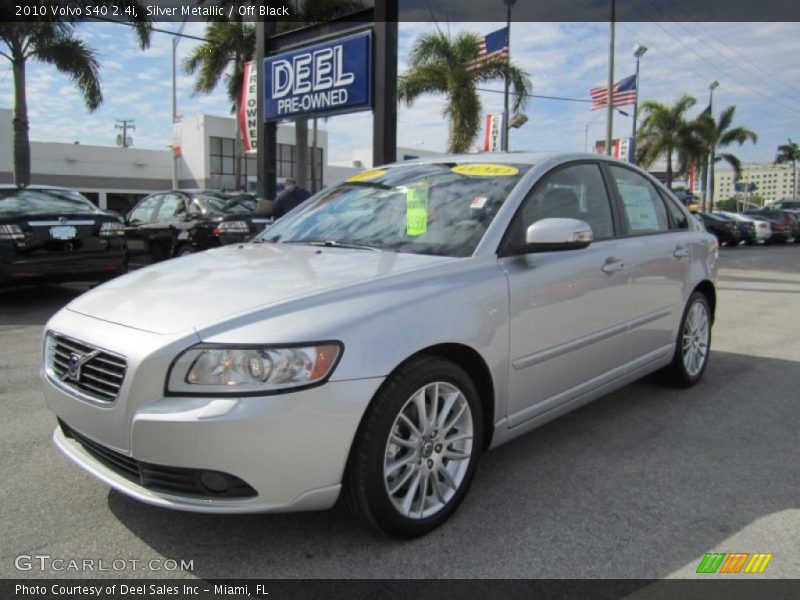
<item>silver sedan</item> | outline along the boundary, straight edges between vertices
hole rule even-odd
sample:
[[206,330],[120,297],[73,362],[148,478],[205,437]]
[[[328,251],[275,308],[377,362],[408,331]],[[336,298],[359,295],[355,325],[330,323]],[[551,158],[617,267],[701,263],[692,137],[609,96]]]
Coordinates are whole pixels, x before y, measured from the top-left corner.
[[189,511],[228,513],[326,509],[343,496],[364,523],[393,537],[418,537],[445,522],[466,495],[482,453],[656,370],[666,382],[685,388],[700,380],[708,361],[714,311],[717,243],[660,183],[634,166],[593,155],[488,154],[426,158],[365,171],[317,194],[247,244],[212,250],[129,273],[82,295],[52,318],[45,329],[43,378],[46,400],[59,422],[53,441],[67,457],[108,485],[145,503]]

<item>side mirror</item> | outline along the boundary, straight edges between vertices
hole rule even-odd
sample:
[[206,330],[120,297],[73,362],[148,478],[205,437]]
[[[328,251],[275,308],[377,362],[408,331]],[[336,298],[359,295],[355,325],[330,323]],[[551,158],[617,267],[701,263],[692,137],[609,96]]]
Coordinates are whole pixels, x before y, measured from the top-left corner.
[[548,218],[540,220],[529,226],[526,232],[525,244],[512,249],[512,254],[524,254],[538,252],[545,252],[584,249],[589,246],[593,239],[591,227],[586,223],[580,220],[564,218]]

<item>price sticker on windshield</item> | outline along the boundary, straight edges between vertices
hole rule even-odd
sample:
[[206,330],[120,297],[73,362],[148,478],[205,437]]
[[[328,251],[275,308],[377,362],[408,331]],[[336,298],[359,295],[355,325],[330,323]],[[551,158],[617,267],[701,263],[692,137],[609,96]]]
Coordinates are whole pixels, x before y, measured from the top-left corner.
[[387,172],[387,169],[375,169],[373,170],[367,171],[353,175],[346,180],[348,182],[356,182],[370,180],[378,177],[382,175]]
[[483,163],[476,163],[472,164],[463,164],[451,168],[451,171],[460,174],[469,176],[490,177],[495,177],[512,176],[518,174],[519,170],[515,167],[507,165]]
[[413,186],[408,188],[406,194],[407,208],[406,215],[407,235],[411,237],[419,236],[427,231],[428,215],[428,190],[427,186]]

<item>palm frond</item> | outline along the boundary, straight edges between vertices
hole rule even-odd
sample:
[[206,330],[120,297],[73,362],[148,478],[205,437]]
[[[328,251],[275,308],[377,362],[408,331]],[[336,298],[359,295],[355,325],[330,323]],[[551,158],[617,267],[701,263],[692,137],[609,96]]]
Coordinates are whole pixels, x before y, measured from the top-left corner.
[[443,65],[431,64],[421,65],[409,70],[405,75],[398,79],[398,99],[410,106],[420,96],[425,94],[448,93],[448,71]]
[[58,31],[44,32],[33,41],[31,49],[32,56],[42,62],[53,65],[58,71],[70,77],[75,83],[82,95],[86,106],[92,111],[98,108],[103,99],[100,82],[99,63],[95,52],[70,31]]

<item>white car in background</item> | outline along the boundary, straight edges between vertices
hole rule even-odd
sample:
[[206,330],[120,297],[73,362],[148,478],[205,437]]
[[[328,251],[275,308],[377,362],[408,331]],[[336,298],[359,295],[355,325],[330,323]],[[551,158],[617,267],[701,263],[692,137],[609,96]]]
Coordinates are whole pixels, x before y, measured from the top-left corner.
[[737,221],[738,222],[751,222],[754,224],[756,235],[756,242],[766,243],[770,238],[772,234],[770,224],[766,221],[738,213],[726,211],[716,211],[712,214],[719,214]]

